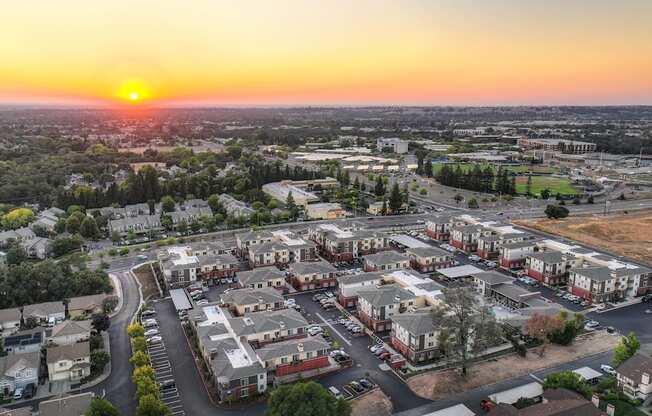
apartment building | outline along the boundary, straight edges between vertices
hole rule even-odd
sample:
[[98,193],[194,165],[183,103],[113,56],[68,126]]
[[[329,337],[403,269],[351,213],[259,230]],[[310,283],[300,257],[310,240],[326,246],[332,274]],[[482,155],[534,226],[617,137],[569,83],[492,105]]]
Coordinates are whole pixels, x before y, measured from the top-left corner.
[[218,200],[228,215],[235,217],[248,217],[256,211],[251,208],[245,203],[232,197],[231,195],[222,193],[218,196]]
[[458,226],[452,228],[450,234],[450,244],[459,249],[468,253],[477,252],[479,238],[483,236],[488,236],[492,234],[492,231],[487,229],[481,225],[477,224],[470,224],[466,225]]
[[232,315],[237,316],[242,316],[250,313],[266,311],[271,311],[285,308],[284,299],[282,295],[275,289],[268,287],[264,287],[259,289],[249,288],[236,289],[220,295],[220,301],[223,306],[228,308]]
[[292,263],[288,269],[289,273],[290,282],[297,291],[313,290],[314,289],[334,287],[337,285],[337,269],[332,265],[325,261],[320,261],[316,262],[310,262]]
[[637,353],[619,365],[616,371],[617,384],[622,390],[625,395],[634,400],[639,399],[645,401],[652,396],[652,384],[651,380],[652,372],[652,358],[645,354]]
[[434,247],[417,247],[413,248],[408,248],[406,251],[409,257],[411,267],[421,273],[427,273],[435,271],[439,269],[452,266],[453,260],[453,255],[447,251]]
[[276,265],[279,266],[284,266],[290,263],[290,252],[287,246],[276,241],[271,241],[266,243],[250,245],[248,248],[248,254],[249,264],[252,268]]
[[501,268],[508,269],[519,269],[525,266],[527,256],[532,253],[538,250],[537,240],[531,239],[533,240],[525,240],[517,242],[504,244],[499,247],[499,255],[498,262]]
[[383,332],[391,329],[391,318],[396,314],[403,313],[415,307],[416,296],[412,293],[404,289],[397,285],[388,284],[368,290],[359,291],[357,307],[360,321],[375,332]]
[[441,214],[442,215],[437,215],[426,221],[425,229],[426,235],[433,239],[441,241],[449,241],[451,229],[456,226],[460,226],[466,224],[455,216],[451,215]]
[[499,257],[500,253],[500,247],[506,244],[511,244],[534,239],[534,237],[530,234],[519,232],[515,233],[511,232],[501,233],[480,236],[477,240],[477,255],[482,258],[487,259],[495,259]]
[[388,251],[390,250],[363,256],[364,272],[381,271],[387,271],[410,268],[410,259],[408,255],[394,251]]
[[262,267],[249,271],[239,273],[238,278],[238,282],[242,288],[252,288],[261,289],[267,287],[274,288],[280,290],[287,290],[286,286],[285,273],[273,266],[266,267]]
[[649,281],[652,276],[652,270],[640,267],[631,267],[611,268],[607,266],[600,266],[584,264],[584,266],[570,269],[568,280],[568,290],[573,294],[595,303],[609,302],[642,295],[648,292],[649,285]]
[[164,230],[159,215],[139,215],[135,216],[127,216],[123,218],[113,219],[108,222],[109,233],[118,233],[119,235],[124,236],[130,233],[139,234],[144,234],[150,232],[154,232]]
[[186,286],[198,280],[209,281],[234,276],[240,267],[238,259],[231,254],[205,255],[194,255],[191,247],[185,246],[176,246],[172,247],[168,247],[166,251],[159,254],[159,265],[167,285],[172,288]]
[[329,357],[330,344],[320,335],[313,337],[309,337],[268,344],[256,351],[256,353],[264,363],[264,367],[268,372],[268,376],[271,380],[280,379],[284,376],[327,367],[331,365]]
[[337,277],[338,287],[337,294],[338,302],[344,307],[349,308],[357,306],[359,292],[373,288],[382,283],[384,279],[384,274],[379,272],[370,272],[356,275],[346,275]]
[[475,289],[483,296],[499,304],[511,309],[519,309],[542,306],[543,301],[539,292],[531,292],[521,287],[514,284],[515,279],[496,272],[491,271],[489,272],[478,273],[473,275]]
[[263,230],[261,231],[253,231],[244,233],[236,234],[236,246],[237,254],[241,256],[245,261],[248,257],[248,250],[249,246],[259,244],[267,243],[272,241],[273,237],[272,233],[268,231]]
[[422,311],[420,312],[399,314],[391,317],[391,336],[390,341],[393,347],[407,359],[414,364],[435,359],[441,356],[441,352],[437,340],[439,333],[437,326],[430,311]]
[[525,266],[526,273],[530,277],[548,285],[554,285],[565,284],[570,269],[575,266],[576,258],[571,254],[567,254],[557,251],[547,250],[543,251],[529,253],[526,257]]
[[333,262],[350,261],[363,255],[375,253],[388,248],[388,238],[383,234],[371,231],[363,230],[355,230],[343,229],[334,224],[320,224],[310,229],[309,233],[310,239],[316,243],[322,255],[328,260]]

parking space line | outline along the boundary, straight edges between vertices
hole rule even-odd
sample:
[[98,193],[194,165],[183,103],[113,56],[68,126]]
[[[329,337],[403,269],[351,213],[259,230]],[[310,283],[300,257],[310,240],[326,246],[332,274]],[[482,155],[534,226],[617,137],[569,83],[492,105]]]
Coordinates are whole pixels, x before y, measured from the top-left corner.
[[352,344],[349,340],[344,337],[332,324],[326,321],[327,320],[317,312],[314,314],[323,321],[327,326],[331,328],[331,330],[337,334],[342,340],[344,342],[348,345],[351,346]]
[[159,351],[161,352],[156,352],[148,354],[151,355],[149,356],[155,358],[159,358],[163,356],[167,357],[167,353],[164,351]]
[[[181,403],[181,400],[178,398],[174,398],[176,399],[168,402],[165,401],[167,400],[162,400],[169,408],[172,405],[176,403]],[[180,404],[176,406],[182,407],[182,405]]]
[[170,365],[169,359],[164,361],[159,363],[153,363],[152,367],[155,369],[156,369],[167,366],[168,368]]

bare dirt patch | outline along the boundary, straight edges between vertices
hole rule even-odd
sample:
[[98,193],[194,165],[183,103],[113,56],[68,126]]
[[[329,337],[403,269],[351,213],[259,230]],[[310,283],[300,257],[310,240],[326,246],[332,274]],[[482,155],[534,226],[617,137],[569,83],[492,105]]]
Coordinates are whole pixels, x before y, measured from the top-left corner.
[[156,284],[155,277],[151,270],[150,264],[146,264],[133,271],[136,278],[142,286],[143,296],[146,299],[150,297],[154,297],[159,296],[158,288]]
[[449,370],[422,374],[408,379],[408,385],[418,396],[433,400],[440,399],[481,386],[524,375],[542,369],[555,366],[587,356],[613,349],[618,343],[620,336],[608,334],[604,331],[600,331],[580,336],[571,346],[548,345],[543,357],[539,357],[538,350],[529,350],[528,355],[524,358],[517,355],[513,355],[476,364],[471,369],[466,378],[462,378],[457,370]]
[[352,416],[390,416],[392,413],[393,407],[390,399],[379,389],[360,398],[352,400],[351,404],[352,406]]
[[647,211],[640,213],[624,215],[598,216],[575,216],[561,220],[527,220],[517,221],[518,224],[552,234],[559,235],[594,247],[603,249],[616,254],[633,258],[652,265],[652,212]]

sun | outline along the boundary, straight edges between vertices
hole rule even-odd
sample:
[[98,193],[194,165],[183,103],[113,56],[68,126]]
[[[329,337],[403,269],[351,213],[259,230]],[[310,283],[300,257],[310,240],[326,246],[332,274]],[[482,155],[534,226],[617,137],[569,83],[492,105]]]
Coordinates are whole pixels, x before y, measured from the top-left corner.
[[149,102],[151,95],[150,90],[147,84],[141,79],[132,78],[124,81],[120,84],[116,90],[116,98],[124,102],[127,102],[131,104],[137,104]]
[[133,101],[137,101],[140,97],[139,93],[134,91],[133,91],[129,93],[129,100]]

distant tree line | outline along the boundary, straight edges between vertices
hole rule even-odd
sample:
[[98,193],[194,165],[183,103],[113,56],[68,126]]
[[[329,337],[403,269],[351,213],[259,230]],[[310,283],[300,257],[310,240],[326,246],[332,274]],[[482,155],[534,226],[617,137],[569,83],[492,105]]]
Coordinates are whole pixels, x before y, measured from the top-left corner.
[[471,169],[464,169],[458,164],[453,166],[449,164],[443,164],[436,176],[437,181],[443,185],[458,188],[479,192],[490,193],[498,193],[506,195],[516,195],[516,187],[515,176],[509,174],[508,171],[499,167],[496,172],[489,164],[483,167],[475,163]]

